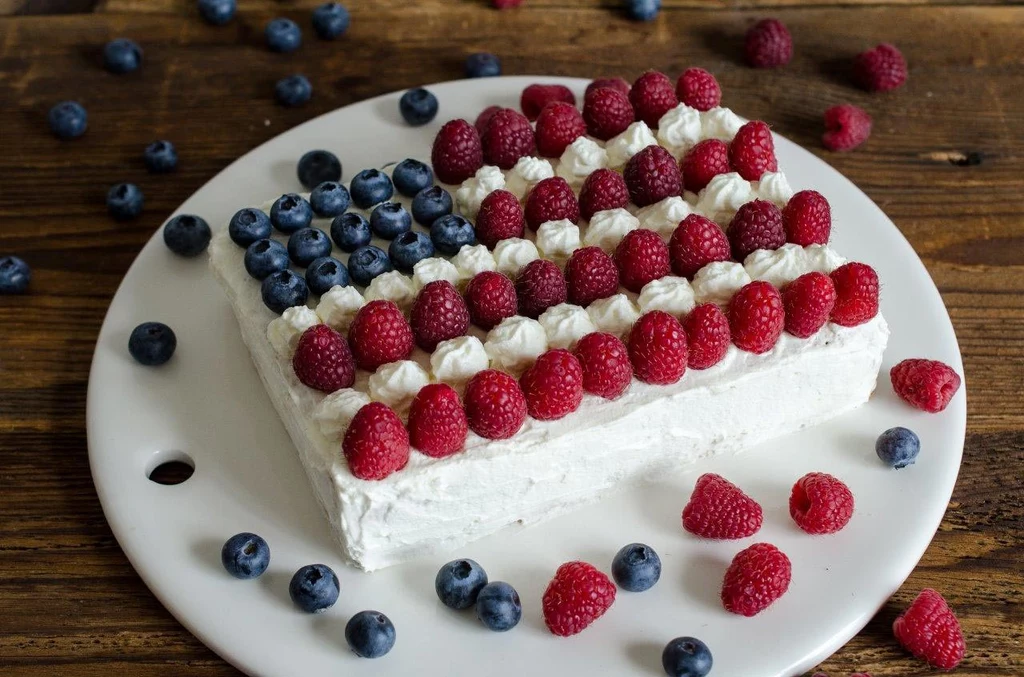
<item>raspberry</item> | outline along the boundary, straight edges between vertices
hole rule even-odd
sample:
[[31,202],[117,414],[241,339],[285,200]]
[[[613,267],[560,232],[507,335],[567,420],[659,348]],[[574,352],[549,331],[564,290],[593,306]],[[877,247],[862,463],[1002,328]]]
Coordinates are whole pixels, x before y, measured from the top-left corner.
[[628,350],[635,376],[642,381],[657,385],[665,385],[677,382],[684,374],[688,361],[687,338],[682,326],[676,318],[663,311],[654,310],[642,315],[632,327],[628,342]]
[[879,311],[879,283],[877,274],[872,267],[862,263],[850,262],[834,270],[830,275],[836,291],[836,301],[829,319],[837,324],[850,327],[862,324],[873,318]]
[[645,229],[636,229],[627,233],[615,249],[614,260],[619,271],[621,284],[629,290],[638,293],[650,281],[664,277],[670,273],[669,253],[667,245],[656,232]]
[[412,330],[399,308],[394,302],[387,300],[374,300],[363,306],[357,313],[350,327],[348,336],[351,349],[357,366],[371,372],[384,364],[404,359],[412,352],[414,345]]
[[578,560],[560,565],[543,595],[542,604],[545,623],[553,634],[565,637],[574,635],[582,631],[599,618],[611,607],[615,599],[616,587],[609,577],[590,564]]
[[850,520],[854,509],[854,497],[849,488],[839,479],[824,473],[808,473],[797,481],[792,488],[789,504],[790,515],[801,529],[809,534],[818,535],[835,533],[843,529]]
[[579,361],[570,351],[563,349],[552,349],[541,355],[534,364],[523,373],[519,382],[527,403],[528,414],[537,420],[553,420],[561,418],[577,409],[582,401],[583,391],[583,374]]
[[477,117],[474,123],[474,126],[481,137],[482,137],[491,118],[495,114],[504,108],[499,106],[493,105],[484,109]]
[[491,0],[491,6],[496,9],[500,10],[518,7],[522,2],[524,0]]
[[725,575],[721,592],[721,597],[724,608],[728,611],[748,617],[754,616],[768,607],[788,590],[791,578],[791,563],[788,557],[775,546],[767,543],[755,543],[737,554],[733,559]]
[[527,417],[527,403],[519,385],[513,377],[503,372],[492,369],[487,369],[476,374],[467,384],[464,397],[466,414],[469,428],[475,433],[487,439],[505,439],[511,437],[521,428]]
[[721,100],[721,88],[715,77],[705,69],[694,67],[684,71],[677,81],[676,92],[679,101],[699,111],[707,111],[719,105]]
[[660,118],[667,112],[679,104],[673,84],[665,74],[657,71],[647,71],[634,82],[629,93],[629,99],[635,111],[636,120],[642,120],[652,129],[657,128]]
[[436,280],[425,285],[418,294],[411,311],[411,323],[417,346],[428,352],[433,352],[439,342],[464,335],[469,330],[470,316],[464,300],[452,283],[446,280]]
[[757,354],[765,353],[775,345],[784,328],[784,305],[779,291],[770,283],[763,281],[754,281],[741,288],[729,302],[729,324],[733,343],[742,350]]
[[533,155],[535,150],[534,131],[529,121],[517,111],[505,108],[494,112],[487,122],[481,136],[484,163],[507,170],[511,169],[520,157]]
[[683,185],[691,192],[700,192],[715,176],[730,172],[729,155],[729,146],[724,141],[717,139],[706,139],[694,145],[684,156],[682,162]]
[[626,346],[619,338],[609,333],[593,332],[582,337],[573,351],[581,365],[584,391],[612,400],[622,395],[628,387],[632,378],[632,368]]
[[915,656],[940,669],[951,670],[959,665],[965,654],[966,646],[959,621],[942,596],[936,590],[924,589],[904,612],[893,622],[893,631],[896,638],[903,647]]
[[731,252],[730,246],[725,234],[718,225],[706,217],[696,214],[689,214],[674,231],[669,242],[670,259],[673,272],[677,275],[691,279],[703,267],[709,263],[717,261],[729,261]]
[[567,286],[567,297],[570,303],[585,307],[596,300],[614,295],[619,289],[619,274],[613,259],[598,246],[587,246],[574,251],[566,265],[564,274]]
[[785,315],[785,331],[799,338],[808,338],[821,329],[828,320],[836,300],[836,291],[830,277],[820,272],[810,272],[799,277],[785,287],[782,293]]
[[548,104],[540,113],[536,122],[536,140],[537,148],[541,156],[556,158],[560,157],[567,146],[578,138],[586,134],[586,125],[579,111],[573,104],[562,102],[554,102]]
[[300,382],[319,391],[330,393],[353,385],[355,374],[355,364],[347,342],[343,336],[326,324],[317,324],[305,330],[299,339],[292,361],[293,369]]
[[587,176],[584,182],[579,195],[580,215],[585,219],[591,219],[595,213],[600,211],[626,207],[629,202],[629,192],[622,175],[610,169],[597,169]]
[[436,176],[441,182],[449,184],[458,184],[474,175],[483,164],[483,157],[480,137],[476,129],[463,119],[456,119],[448,122],[440,129],[433,143],[431,154],[431,162]]
[[488,331],[506,318],[516,315],[518,305],[515,287],[511,280],[503,274],[492,271],[483,271],[474,276],[466,287],[465,298],[471,320],[474,325]]
[[891,369],[890,378],[894,390],[899,397],[912,406],[927,412],[936,413],[943,411],[960,386],[961,378],[951,367],[939,361],[924,359],[908,359],[900,362]]
[[738,487],[716,474],[707,473],[700,476],[697,480],[692,494],[682,513],[682,522],[685,530],[698,536],[711,539],[739,539],[751,536],[761,529],[763,518],[763,511],[761,506]]
[[729,146],[729,159],[731,167],[748,181],[756,181],[766,172],[775,172],[778,168],[771,131],[766,123],[757,120],[748,122],[741,126]]
[[824,112],[824,125],[826,130],[822,137],[822,143],[826,149],[839,152],[852,150],[867,140],[870,135],[872,126],[872,120],[869,114],[860,108],[851,104],[843,104],[830,107]]
[[475,225],[476,240],[492,250],[498,242],[505,239],[522,237],[525,227],[524,212],[518,198],[511,192],[499,189],[490,193],[482,200]]
[[731,244],[732,254],[736,260],[742,262],[749,254],[758,249],[776,249],[786,243],[785,231],[781,211],[770,201],[757,199],[742,205],[733,218],[728,227],[726,233]]
[[804,246],[815,244],[827,244],[829,240],[831,231],[831,211],[830,206],[826,198],[818,192],[813,190],[802,190],[793,195],[782,210],[783,221],[787,242]]
[[616,77],[614,78],[606,78],[596,79],[589,83],[585,92],[585,97],[590,95],[594,90],[602,88],[612,88],[628,96],[631,88],[631,86],[626,80]]
[[372,402],[361,407],[352,420],[343,438],[342,450],[351,471],[357,478],[367,480],[380,480],[405,467],[410,457],[409,436],[398,415],[384,403]]
[[892,90],[902,85],[907,77],[907,64],[901,52],[892,44],[883,43],[870,50],[860,53],[855,57],[853,65],[853,76],[857,85],[868,91],[875,92]]
[[458,393],[449,385],[441,383],[425,385],[413,400],[409,413],[408,426],[411,445],[428,456],[439,458],[454,454],[461,449],[467,436],[468,424]]
[[531,230],[536,231],[543,222],[566,219],[575,223],[580,220],[580,205],[572,189],[565,179],[561,177],[552,177],[539,181],[527,197],[525,207],[525,220]]
[[518,310],[521,315],[532,318],[536,318],[548,308],[565,302],[567,297],[567,285],[561,270],[553,262],[542,259],[536,259],[523,267],[516,278],[515,287],[518,303]]
[[593,90],[584,98],[583,116],[589,135],[605,141],[623,132],[635,120],[635,114],[627,94],[617,89],[609,87],[604,87]]
[[778,19],[771,18],[760,20],[746,32],[744,48],[745,58],[749,66],[757,68],[773,68],[787,64],[791,60],[793,49],[792,38],[786,26]]
[[641,150],[628,161],[624,170],[624,178],[632,201],[639,207],[648,206],[668,197],[681,195],[682,189],[682,179],[678,163],[668,150],[658,145],[651,145]]
[[699,370],[713,366],[723,359],[728,349],[731,340],[728,320],[722,310],[715,303],[703,303],[693,308],[683,321],[683,328],[687,335],[688,353],[688,367]]
[[575,96],[571,90],[563,85],[553,84],[548,85],[540,84],[531,84],[524,89],[521,95],[520,104],[523,114],[531,121],[536,120],[543,109],[548,103],[559,101],[575,106],[576,101]]

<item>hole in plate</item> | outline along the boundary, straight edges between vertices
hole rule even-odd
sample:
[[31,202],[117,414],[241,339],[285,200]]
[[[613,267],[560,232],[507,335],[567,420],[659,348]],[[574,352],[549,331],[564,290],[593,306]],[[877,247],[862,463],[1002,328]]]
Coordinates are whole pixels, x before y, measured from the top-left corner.
[[152,482],[163,485],[176,485],[184,483],[195,473],[195,461],[186,453],[179,450],[168,450],[154,453],[149,461],[146,471],[147,478]]

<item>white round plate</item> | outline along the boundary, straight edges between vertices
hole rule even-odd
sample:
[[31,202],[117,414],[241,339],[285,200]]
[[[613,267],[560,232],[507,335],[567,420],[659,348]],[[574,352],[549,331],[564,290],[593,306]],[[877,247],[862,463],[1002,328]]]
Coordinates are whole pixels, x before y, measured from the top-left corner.
[[[965,430],[965,394],[959,392],[944,414],[928,415],[908,407],[893,394],[887,377],[890,366],[907,357],[939,358],[963,373],[957,343],[943,303],[924,267],[895,226],[861,191],[822,161],[785,139],[777,138],[778,161],[796,189],[815,188],[830,199],[835,222],[834,245],[844,256],[874,265],[883,283],[882,310],[893,330],[875,394],[867,405],[849,415],[732,458],[702,462],[680,477],[620,495],[531,529],[501,532],[444,557],[434,557],[366,575],[341,563],[294,450],[244,347],[227,301],[202,257],[189,261],[170,254],[158,234],[144,247],[114,298],[98,339],[88,392],[88,435],[92,473],[107,518],[122,547],[146,584],[180,622],[225,659],[249,674],[262,676],[337,675],[659,675],[661,648],[674,636],[689,635],[704,639],[714,654],[713,676],[786,677],[808,670],[851,638],[910,574],[937,528],[957,477]],[[219,229],[237,209],[297,189],[296,159],[308,149],[325,147],[340,156],[347,174],[407,157],[427,158],[432,138],[443,121],[459,116],[471,119],[488,104],[516,107],[522,87],[536,81],[565,83],[582,99],[584,79],[512,77],[442,83],[431,87],[442,104],[436,121],[420,129],[400,120],[396,92],[325,114],[271,140],[233,163],[185,202],[178,211],[199,214]],[[664,561],[661,581],[646,593],[620,592],[612,609],[582,635],[556,638],[543,626],[540,595],[559,563],[581,558],[608,572],[613,555],[624,544],[640,541],[652,545]],[[765,525],[755,538],[736,542],[703,542],[683,532],[679,516],[699,472],[720,472],[756,498],[765,509]],[[511,582],[523,598],[523,622],[502,635],[485,630],[470,612],[454,613],[437,602],[432,581],[440,564],[455,557],[472,557],[485,567],[491,579]],[[724,612],[717,594],[730,557],[755,540],[775,543],[793,562],[792,587],[772,608],[751,619]],[[812,538],[799,530],[788,516],[788,494],[795,479],[810,471],[826,471],[846,480],[857,498],[852,522],[838,535]],[[323,615],[302,614],[288,599],[287,583],[298,566],[327,562],[340,576],[341,599]],[[385,612],[397,626],[397,644],[388,656],[374,661],[357,658],[346,646],[342,631],[350,615],[366,608]],[[270,569],[256,581],[235,581],[220,567],[219,550],[226,538],[239,531],[259,532],[272,546]],[[161,369],[136,365],[125,349],[131,328],[147,319],[167,322],[180,339],[176,357]],[[923,449],[916,465],[900,471],[887,470],[874,455],[873,442],[881,430],[906,425],[920,435]],[[195,475],[178,486],[157,485],[146,478],[153,465],[185,454],[194,461]]]

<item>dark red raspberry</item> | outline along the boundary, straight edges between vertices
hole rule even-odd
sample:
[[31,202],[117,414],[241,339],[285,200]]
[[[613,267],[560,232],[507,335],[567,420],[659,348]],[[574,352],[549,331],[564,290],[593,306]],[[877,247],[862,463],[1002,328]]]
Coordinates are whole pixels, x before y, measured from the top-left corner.
[[729,147],[729,158],[731,167],[748,181],[758,181],[765,172],[774,172],[778,170],[777,160],[775,154],[773,137],[767,124],[761,121],[750,121],[741,126],[731,143]]
[[536,126],[536,145],[541,156],[556,158],[560,157],[568,145],[587,132],[586,125],[578,109],[572,104],[561,102],[554,102],[548,104],[541,112],[537,119]]
[[603,615],[613,604],[616,594],[616,587],[609,577],[588,563],[577,561],[562,564],[545,591],[542,600],[542,606],[545,623],[554,635],[566,637],[579,633]]
[[520,270],[515,283],[519,314],[532,318],[536,318],[548,308],[565,302],[567,297],[567,285],[562,272],[557,265],[550,261],[542,259],[537,259],[527,264]]
[[856,84],[865,90],[873,92],[888,91],[899,87],[905,82],[908,74],[907,65],[902,53],[892,44],[883,43],[870,50],[860,53],[855,57],[853,65],[853,74]]
[[621,174],[609,169],[597,169],[586,177],[579,195],[580,216],[585,219],[591,219],[596,212],[600,211],[627,207],[630,198],[627,186]]
[[609,333],[593,332],[581,338],[574,349],[574,353],[579,361],[582,369],[584,391],[608,399],[616,399],[624,393],[631,381],[633,373],[626,345],[617,337]]
[[625,131],[635,118],[635,114],[627,94],[610,87],[602,87],[594,90],[584,98],[583,116],[589,135],[602,140],[607,140]]
[[761,529],[763,519],[763,511],[761,506],[738,487],[717,474],[707,473],[698,478],[690,498],[682,513],[682,523],[685,530],[698,536],[711,539],[739,539],[751,536]]
[[425,385],[413,400],[409,414],[408,427],[411,445],[426,455],[437,458],[449,456],[462,449],[468,432],[468,425],[465,412],[458,394],[451,386],[441,383]]
[[629,93],[629,99],[635,111],[636,120],[642,120],[652,129],[657,128],[661,117],[679,103],[672,81],[663,73],[654,70],[643,73],[633,84]]
[[449,184],[458,184],[474,175],[483,164],[483,155],[480,137],[475,128],[464,119],[456,119],[448,122],[440,129],[434,141],[431,154],[431,164],[439,181]]
[[370,402],[358,410],[345,433],[342,444],[343,454],[354,477],[365,480],[381,480],[406,466],[410,456],[410,446],[408,433],[397,414],[385,404],[378,402]]
[[319,391],[329,393],[352,386],[355,376],[355,363],[348,345],[344,337],[326,324],[317,324],[305,330],[299,339],[292,361],[293,369],[300,382]]
[[730,246],[725,234],[718,225],[706,217],[696,214],[689,214],[677,227],[670,238],[669,247],[672,270],[676,275],[691,279],[702,268],[710,262],[730,260]]
[[507,439],[519,431],[527,417],[527,402],[515,378],[503,372],[492,369],[487,369],[476,374],[467,384],[464,399],[466,414],[469,428],[479,436],[489,439]]
[[831,107],[825,111],[824,118],[825,131],[822,137],[822,143],[826,149],[839,152],[852,150],[867,140],[870,135],[872,127],[872,120],[870,115],[862,109],[851,104],[844,104]]
[[785,287],[782,293],[785,315],[785,331],[799,338],[808,338],[821,329],[828,320],[836,300],[836,290],[829,275],[819,272],[811,272],[800,276]]
[[729,153],[729,146],[724,141],[717,139],[706,139],[699,142],[687,151],[682,161],[683,184],[687,190],[700,193],[715,176],[730,172]]
[[531,84],[524,89],[521,95],[520,104],[523,114],[531,121],[536,120],[543,108],[549,103],[557,101],[564,102],[575,106],[576,101],[575,96],[569,88],[563,85],[553,84]]
[[792,59],[793,47],[791,35],[785,25],[777,19],[770,18],[759,21],[746,32],[744,49],[746,61],[751,66],[757,68],[773,68],[787,64]]
[[769,351],[777,342],[784,328],[784,306],[779,290],[769,283],[764,281],[754,281],[741,288],[729,302],[729,321],[732,340],[737,347],[748,352],[759,354]]
[[960,386],[961,378],[951,367],[939,361],[923,359],[908,359],[900,362],[891,369],[890,378],[894,390],[899,397],[912,406],[927,412],[936,413],[943,411]]
[[782,210],[784,227],[786,234],[787,242],[804,246],[815,244],[827,244],[830,237],[832,223],[830,206],[826,198],[817,191],[809,190],[802,190],[793,195]]
[[522,156],[533,156],[535,149],[534,133],[529,121],[519,112],[506,108],[495,112],[489,119],[481,136],[484,163],[507,170],[511,169]]
[[960,624],[954,613],[940,594],[933,589],[924,589],[909,607],[893,622],[893,631],[896,638],[906,650],[934,667],[945,670],[951,670],[957,667],[965,656],[966,645]]
[[627,345],[634,373],[642,381],[657,385],[665,385],[677,382],[684,374],[688,360],[687,339],[685,331],[677,319],[664,311],[654,310],[642,315],[632,327]]
[[438,280],[426,284],[418,294],[411,311],[411,323],[417,346],[428,352],[433,352],[439,342],[465,335],[469,328],[470,316],[464,300],[452,283],[446,280]]
[[852,517],[854,508],[854,496],[848,487],[840,480],[829,474],[813,472],[800,478],[793,486],[789,502],[790,515],[802,530],[813,535],[831,534],[842,530]]
[[679,101],[699,111],[707,111],[715,107],[719,106],[722,94],[720,86],[716,79],[711,73],[704,69],[695,66],[684,71],[677,81],[676,92]]
[[525,221],[523,209],[517,197],[511,192],[499,189],[490,193],[482,200],[475,226],[476,240],[490,249],[494,248],[497,243],[505,239],[522,237],[525,227]]
[[684,319],[683,326],[687,336],[688,350],[688,367],[698,370],[706,369],[720,362],[725,356],[731,341],[728,319],[720,308],[715,303],[704,303],[696,306]]
[[615,251],[614,260],[618,269],[622,286],[631,291],[639,293],[645,285],[653,280],[662,278],[670,273],[670,267],[668,246],[656,232],[645,229],[637,229],[627,233],[620,242]]
[[733,257],[741,262],[751,253],[759,249],[776,249],[786,243],[786,239],[781,212],[772,202],[758,199],[742,205],[728,226],[726,233],[731,245]]
[[790,585],[792,569],[790,559],[775,546],[767,543],[756,543],[741,551],[734,557],[724,577],[721,595],[724,608],[733,613],[748,617],[752,617],[767,608],[787,591]]
[[860,325],[875,317],[879,308],[879,282],[877,274],[870,266],[857,262],[851,262],[841,266],[832,272],[830,276],[836,291],[836,300],[830,318],[836,324],[849,327]]
[[483,136],[487,125],[493,115],[504,108],[496,105],[492,105],[484,109],[477,117],[474,123],[474,126],[481,137]]
[[576,410],[582,401],[583,391],[583,374],[579,361],[570,351],[563,349],[553,349],[539,356],[536,362],[524,372],[520,379],[520,386],[526,399],[529,416],[539,420],[552,420],[559,419]]
[[682,189],[682,179],[679,166],[674,157],[663,146],[651,145],[641,150],[628,161],[624,170],[624,177],[631,199],[637,206],[644,207],[660,201],[668,197],[681,195]]
[[585,307],[594,301],[614,295],[619,289],[619,274],[613,259],[598,246],[589,246],[575,250],[565,266],[565,276],[567,287],[567,297],[570,303]]
[[628,96],[631,86],[627,81],[621,78],[616,77],[614,78],[606,78],[596,79],[589,83],[585,92],[585,96],[589,96],[594,90],[601,88],[612,88]]
[[465,298],[473,324],[485,330],[489,330],[506,318],[517,314],[518,304],[515,287],[511,280],[503,274],[493,271],[483,271],[474,276],[466,288]]
[[576,196],[568,182],[563,177],[550,177],[537,183],[527,196],[525,207],[525,218],[527,226],[535,232],[543,222],[564,219],[577,223],[580,218],[580,206]]
[[363,306],[357,313],[350,327],[348,338],[356,364],[362,369],[373,372],[381,365],[407,358],[414,348],[413,332],[398,306],[390,300],[374,300]]

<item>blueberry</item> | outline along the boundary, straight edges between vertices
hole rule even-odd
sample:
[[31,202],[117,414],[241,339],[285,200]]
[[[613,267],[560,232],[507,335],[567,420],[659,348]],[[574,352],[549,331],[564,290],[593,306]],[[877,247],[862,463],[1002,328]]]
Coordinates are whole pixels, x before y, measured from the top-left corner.
[[298,266],[304,268],[318,258],[328,256],[332,248],[330,238],[320,229],[310,227],[301,229],[292,234],[289,238],[287,247],[290,259]]
[[372,212],[370,218],[370,227],[373,234],[381,238],[389,240],[409,231],[412,225],[412,220],[410,214],[400,203],[392,202],[385,202],[378,205]]
[[647,590],[657,583],[661,574],[661,561],[656,552],[649,545],[634,543],[625,546],[618,551],[613,560],[612,567],[612,574],[619,587],[631,592],[639,592]]
[[435,578],[435,592],[442,603],[447,607],[458,610],[467,609],[475,605],[480,592],[488,582],[487,574],[478,563],[470,559],[459,559],[447,563],[440,568]]
[[480,621],[492,631],[503,632],[514,628],[521,619],[522,611],[521,602],[517,591],[506,582],[490,582],[480,590],[476,602],[476,614]]
[[392,179],[395,189],[401,194],[408,197],[415,197],[420,191],[433,185],[434,177],[432,170],[427,164],[413,159],[405,159],[397,164],[392,171]]
[[411,206],[413,218],[420,224],[428,227],[432,225],[434,221],[441,217],[452,213],[453,207],[453,202],[450,192],[439,186],[434,186],[421,190],[414,198]]
[[107,194],[106,202],[109,213],[116,220],[127,220],[135,218],[141,213],[144,201],[142,192],[135,184],[125,183],[120,183],[111,187]]
[[302,39],[301,30],[295,22],[287,18],[275,18],[266,25],[265,32],[265,37],[268,48],[272,51],[285,53],[294,51],[300,47]]
[[286,107],[296,107],[305,104],[311,98],[312,92],[312,85],[304,75],[296,74],[280,79],[275,85],[275,98],[282,105]]
[[920,451],[920,440],[914,432],[906,428],[900,427],[894,427],[883,432],[876,441],[875,449],[878,456],[883,462],[895,469],[900,469],[914,463]]
[[627,0],[627,12],[631,19],[642,21],[649,21],[654,19],[659,12],[661,5],[661,0]]
[[281,242],[265,238],[254,242],[247,247],[244,257],[244,266],[249,275],[258,280],[263,280],[273,273],[285,270],[289,267],[289,258],[287,249]]
[[335,243],[345,252],[352,252],[370,243],[372,236],[369,223],[366,218],[359,214],[349,211],[334,218],[331,227],[331,236]]
[[174,144],[169,141],[163,140],[159,140],[150,144],[145,148],[143,156],[144,162],[149,172],[154,173],[165,173],[173,171],[177,167],[178,157]]
[[241,247],[247,247],[258,240],[269,238],[272,231],[270,220],[266,213],[259,209],[251,208],[243,208],[235,213],[229,223],[228,229],[230,238]]
[[198,0],[198,8],[200,13],[204,20],[213,25],[224,25],[234,17],[236,9],[236,0]]
[[233,577],[241,579],[250,579],[255,578],[263,574],[269,565],[270,557],[270,551],[269,546],[263,538],[253,533],[244,532],[235,535],[226,541],[221,551],[221,560],[224,567]]
[[451,214],[436,219],[430,227],[430,236],[437,250],[448,255],[456,255],[463,245],[472,244],[475,240],[475,232],[471,223],[462,216]]
[[386,253],[378,247],[372,245],[368,245],[358,249],[349,256],[348,263],[349,273],[352,279],[357,285],[365,287],[376,277],[382,274],[393,270],[392,264]]
[[466,59],[465,64],[465,73],[467,78],[473,78],[497,76],[501,74],[501,66],[500,61],[496,55],[485,52],[470,54]]
[[309,201],[315,214],[320,217],[335,217],[344,213],[350,205],[350,196],[348,191],[345,187],[333,180],[321,182],[312,190]]
[[436,96],[425,88],[415,88],[407,91],[403,94],[399,102],[399,110],[404,120],[411,126],[421,126],[430,122],[436,117],[439,106]]
[[392,241],[388,249],[388,253],[395,267],[399,270],[407,273],[411,273],[415,264],[421,260],[433,256],[434,252],[434,247],[429,237],[421,232],[410,231],[400,235]]
[[377,611],[368,610],[357,613],[347,622],[344,633],[346,641],[353,652],[357,655],[364,658],[378,658],[388,653],[394,646],[396,639],[396,631],[394,625],[386,615]]
[[165,226],[163,234],[165,244],[176,254],[186,257],[194,257],[206,250],[212,235],[210,227],[205,220],[195,215],[184,214],[173,217]]
[[313,213],[311,206],[306,200],[296,193],[290,193],[281,196],[273,203],[270,214],[270,219],[273,226],[282,233],[289,234],[309,226],[312,221]]
[[286,269],[272,273],[263,280],[261,287],[261,295],[265,305],[274,312],[280,314],[288,308],[305,304],[308,297],[308,288],[303,278]]
[[337,2],[328,2],[317,7],[312,14],[312,23],[315,31],[321,39],[331,40],[345,33],[349,26],[350,20],[349,13],[345,7]]
[[87,130],[87,113],[84,107],[76,101],[64,101],[51,108],[48,114],[48,119],[51,130],[56,136],[62,139],[71,139],[79,137]]
[[322,295],[335,286],[349,286],[349,275],[344,263],[332,257],[324,256],[311,262],[304,273],[307,286],[312,293]]
[[713,662],[711,653],[707,646],[700,640],[690,637],[680,637],[672,640],[666,645],[662,655],[662,663],[666,673],[671,677],[705,677],[711,670]]
[[138,44],[129,39],[119,38],[111,41],[106,44],[103,51],[104,65],[109,72],[120,74],[137,70],[141,64],[142,58],[142,51]]
[[327,150],[312,150],[305,153],[300,159],[297,166],[297,175],[301,184],[308,189],[312,190],[324,182],[340,182],[342,175],[342,166],[337,156]]
[[289,594],[294,603],[307,613],[320,613],[334,605],[339,595],[339,581],[334,571],[325,564],[312,564],[300,568],[293,576],[289,585]]
[[356,206],[363,209],[367,209],[391,198],[393,194],[393,186],[390,178],[381,171],[374,169],[367,169],[361,171],[352,178],[350,185],[351,198]]
[[31,269],[25,261],[15,256],[1,256],[0,261],[0,294],[20,294],[26,291],[31,278]]
[[129,352],[134,359],[141,364],[148,366],[158,366],[167,362],[174,354],[177,343],[173,330],[165,324],[157,322],[145,322],[135,327],[130,335],[128,345]]

